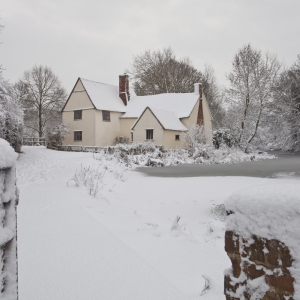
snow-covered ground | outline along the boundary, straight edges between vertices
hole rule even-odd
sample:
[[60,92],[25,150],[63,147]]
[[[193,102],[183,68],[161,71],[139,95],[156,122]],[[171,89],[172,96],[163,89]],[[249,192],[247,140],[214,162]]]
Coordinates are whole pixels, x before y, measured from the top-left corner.
[[[230,266],[230,261],[224,250],[224,222],[208,213],[212,207],[223,203],[225,199],[238,189],[271,182],[295,181],[292,179],[278,179],[235,177],[214,177],[170,178],[147,177],[136,171],[127,171],[121,176],[124,169],[111,163],[99,167],[99,172],[106,168],[102,188],[96,197],[90,196],[88,188],[84,186],[77,187],[74,181],[69,181],[81,167],[91,166],[97,169],[100,162],[94,159],[91,153],[74,153],[49,150],[42,147],[23,147],[23,152],[18,159],[17,173],[20,190],[20,201],[18,209],[19,289],[19,300],[64,300],[71,299],[132,300],[223,299],[223,271]],[[204,283],[203,275],[209,279],[211,287],[204,295],[200,296]],[[181,216],[177,229],[171,230],[176,216]]]

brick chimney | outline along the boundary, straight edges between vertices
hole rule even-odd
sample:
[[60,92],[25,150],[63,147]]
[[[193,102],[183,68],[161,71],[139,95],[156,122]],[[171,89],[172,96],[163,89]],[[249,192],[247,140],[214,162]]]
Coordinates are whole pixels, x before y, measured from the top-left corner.
[[203,88],[202,83],[195,83],[194,86],[194,93],[197,95],[199,95],[199,104],[197,120],[197,125],[202,126],[204,125],[203,106],[203,102],[202,98],[203,94]]
[[129,76],[126,74],[122,75],[119,75],[119,96],[122,100],[126,107],[130,99],[129,86]]

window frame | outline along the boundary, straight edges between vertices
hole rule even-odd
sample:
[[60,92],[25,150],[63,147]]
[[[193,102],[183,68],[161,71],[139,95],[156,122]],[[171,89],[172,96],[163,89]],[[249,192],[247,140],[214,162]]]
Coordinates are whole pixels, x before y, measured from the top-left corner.
[[[74,120],[82,120],[82,110],[74,110]],[[79,113],[80,111],[80,118],[78,117],[76,117],[76,113]]]
[[[110,115],[110,111],[106,110],[102,110],[102,121],[109,122],[111,121]],[[107,117],[108,115],[108,119]]]
[[146,140],[153,140],[154,133],[154,129],[146,129]]
[[180,135],[175,135],[175,141],[180,141]]
[[[74,132],[73,130],[74,135],[73,139],[74,137],[74,142],[78,142],[82,141],[82,130],[75,130]],[[75,134],[80,134],[80,137],[79,138],[75,136],[77,135]]]

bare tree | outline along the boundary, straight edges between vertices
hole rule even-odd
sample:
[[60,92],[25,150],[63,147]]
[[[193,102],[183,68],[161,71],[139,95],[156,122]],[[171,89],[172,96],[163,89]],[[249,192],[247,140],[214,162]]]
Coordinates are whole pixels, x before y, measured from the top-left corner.
[[218,86],[217,81],[215,76],[215,72],[212,66],[206,65],[205,64],[202,80],[204,93],[212,114],[212,118],[213,128],[217,129],[223,126],[224,113],[225,109],[223,106],[224,95],[222,89]]
[[[0,67],[0,76],[2,74],[3,68],[1,64]],[[4,27],[4,26],[0,24],[0,34],[1,32]],[[1,19],[1,18],[0,17],[0,19]]]
[[193,91],[193,84],[202,81],[202,73],[193,67],[189,58],[177,59],[171,47],[163,49],[162,51],[146,51],[142,55],[138,55],[133,57],[132,73],[134,81],[134,88],[137,95],[151,95],[163,93],[187,93]]
[[[16,152],[20,152],[22,144],[23,124],[23,113],[22,106],[19,95],[12,85],[6,80],[2,76],[3,67],[0,64],[0,138],[7,140]],[[0,34],[4,26],[0,24]]]
[[229,73],[228,77],[230,84],[230,88],[227,92],[227,96],[229,100],[230,106],[231,116],[228,121],[233,129],[238,130],[239,142],[248,144],[252,142],[257,133],[262,121],[270,112],[270,108],[274,103],[274,89],[281,71],[282,64],[278,61],[276,56],[268,53],[264,55],[258,50],[253,49],[249,43],[237,52],[233,60],[231,73]]
[[191,93],[194,89],[194,84],[199,82],[203,84],[203,90],[214,117],[213,119],[214,127],[219,127],[221,122],[221,112],[222,110],[220,100],[221,99],[213,68],[210,66],[205,66],[204,74],[195,68],[194,68],[190,59],[186,57],[187,58],[178,59],[173,50],[170,48],[165,48],[161,51],[146,51],[141,55],[134,56],[133,61],[132,70],[128,72],[133,75],[134,84],[133,82],[134,89],[137,95],[153,95],[163,93]]
[[25,72],[23,77],[16,85],[22,96],[24,109],[24,122],[26,127],[37,133],[39,137],[43,136],[47,127],[47,126],[62,122],[61,121],[61,114],[60,112],[66,100],[66,91],[62,86],[58,78],[49,67],[39,66],[35,66],[30,70]]
[[300,55],[298,55],[296,62],[289,68],[283,71],[276,86],[275,103],[272,120],[274,124],[272,132],[274,137],[274,146],[279,148],[288,149],[300,149]]

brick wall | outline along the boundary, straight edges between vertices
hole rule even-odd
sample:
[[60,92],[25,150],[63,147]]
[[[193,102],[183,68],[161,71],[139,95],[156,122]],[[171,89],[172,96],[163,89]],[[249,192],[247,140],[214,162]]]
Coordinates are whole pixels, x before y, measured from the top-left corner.
[[268,180],[265,184],[252,186],[238,191],[225,200],[224,204],[229,215],[226,220],[225,229],[225,248],[233,266],[225,271],[225,294],[227,299],[246,299],[255,300],[262,299],[283,300],[300,299],[300,185],[298,181]]
[[[224,285],[226,300],[248,299],[289,300],[293,299],[294,289],[294,279],[287,268],[292,267],[293,259],[288,248],[285,244],[275,239],[270,240],[253,235],[250,239],[245,239],[231,231],[226,231],[225,236],[225,249],[232,263],[232,267],[225,272],[225,280]],[[262,298],[251,298],[252,295],[249,291],[255,282],[262,282],[261,286],[267,290]]]

